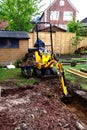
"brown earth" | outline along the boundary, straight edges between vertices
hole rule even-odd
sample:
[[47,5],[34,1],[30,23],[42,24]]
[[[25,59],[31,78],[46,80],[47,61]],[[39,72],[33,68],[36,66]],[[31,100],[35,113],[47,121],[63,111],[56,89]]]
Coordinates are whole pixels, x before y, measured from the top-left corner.
[[[75,94],[73,97],[73,99],[71,104],[64,104],[60,99],[60,95],[62,95],[62,93],[59,81],[56,80],[58,79],[52,80],[38,80],[38,83],[35,84],[31,86],[30,85],[19,87],[18,88],[15,84],[16,80],[11,81],[11,80],[6,81],[4,84],[0,84],[2,91],[0,101],[0,130],[77,130],[76,126],[76,122],[82,122],[87,125],[87,119],[86,121],[87,115],[87,108],[83,109],[85,108],[77,101],[77,98]],[[68,81],[67,84],[68,86],[72,86]]]

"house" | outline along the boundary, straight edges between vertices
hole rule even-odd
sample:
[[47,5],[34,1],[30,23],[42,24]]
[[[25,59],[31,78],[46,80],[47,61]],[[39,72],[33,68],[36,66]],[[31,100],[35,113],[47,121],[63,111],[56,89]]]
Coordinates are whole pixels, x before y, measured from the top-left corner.
[[[75,7],[73,5],[70,0],[54,0],[50,5],[42,14],[40,18],[40,21],[43,22],[49,22],[53,25],[66,29],[67,29],[67,26],[66,26],[68,22],[72,20],[73,18],[76,19],[76,15],[77,11]],[[48,25],[45,25],[46,28]],[[42,27],[43,29],[43,26]]]
[[87,17],[82,20],[80,21],[84,24],[83,25],[87,27]]
[[82,25],[79,29],[79,32],[80,36],[87,36],[87,17],[80,21],[82,23]]
[[9,22],[5,21],[0,20],[0,30],[3,30],[8,27],[8,23]]
[[13,63],[17,60],[23,57],[27,52],[29,45],[29,37],[27,33],[26,32],[18,31],[0,31],[0,64],[5,64],[5,65],[11,62]]

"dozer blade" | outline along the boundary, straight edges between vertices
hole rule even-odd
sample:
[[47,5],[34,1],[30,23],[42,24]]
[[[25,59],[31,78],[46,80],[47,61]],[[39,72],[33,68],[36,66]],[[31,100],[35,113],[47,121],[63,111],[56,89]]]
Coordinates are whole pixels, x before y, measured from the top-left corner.
[[60,97],[61,101],[66,104],[70,104],[72,100],[72,96],[70,95],[64,95]]

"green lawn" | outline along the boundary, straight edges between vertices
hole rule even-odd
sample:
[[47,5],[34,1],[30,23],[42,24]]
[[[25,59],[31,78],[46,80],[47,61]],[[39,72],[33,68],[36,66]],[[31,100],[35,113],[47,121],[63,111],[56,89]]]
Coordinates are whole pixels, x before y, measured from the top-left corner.
[[6,69],[1,68],[0,71],[0,83],[2,83],[8,79],[12,80],[15,79],[17,80],[16,85],[19,86],[20,86],[28,84],[32,84],[37,81],[33,78],[29,79],[25,77],[21,76],[21,69],[20,68],[12,69],[8,69],[4,68]]
[[79,62],[87,62],[87,58],[86,57],[84,58],[72,58],[68,60],[64,59],[59,59],[60,62],[67,62],[65,63],[70,62],[74,61],[78,63]]
[[0,82],[2,82],[6,80],[7,79],[13,79],[14,78],[19,79],[20,77],[20,69],[13,69],[1,68],[0,71]]
[[79,76],[77,76],[68,72],[67,71],[68,68],[72,68],[77,70],[81,70],[79,69],[84,68],[86,71],[87,69],[87,64],[79,64],[74,67],[69,66],[71,65],[63,66],[64,68],[65,73],[65,77],[68,81],[69,79],[71,83],[78,83],[80,88],[87,90],[87,79],[85,78],[83,78]]
[[[17,80],[16,85],[18,86],[22,86],[28,84],[32,84],[36,82],[37,82],[37,80],[33,78],[27,79],[29,78],[23,77],[21,75],[21,69],[20,68],[12,69],[8,69],[4,68],[6,69],[0,68],[0,83],[2,83],[6,80],[9,79],[13,80],[11,79],[16,79]],[[79,86],[84,89],[87,90],[87,79],[85,79],[79,76],[76,76],[72,74],[67,72],[67,69],[70,68],[76,69],[79,70],[81,68],[85,68],[87,71],[87,64],[79,64],[74,67],[69,66],[71,65],[65,65],[63,66],[65,74],[65,78],[69,80],[71,81],[69,82],[75,83],[79,83]]]

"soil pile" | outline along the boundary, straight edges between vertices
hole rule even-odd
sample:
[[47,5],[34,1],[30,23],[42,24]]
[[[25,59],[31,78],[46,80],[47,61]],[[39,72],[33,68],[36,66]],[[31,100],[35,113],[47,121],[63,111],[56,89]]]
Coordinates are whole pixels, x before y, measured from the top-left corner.
[[[76,115],[71,112],[67,107],[67,106],[62,103],[59,97],[60,97],[61,91],[60,93],[58,92],[61,88],[60,87],[60,83],[50,80],[46,80],[48,81],[40,81],[39,83],[32,86],[28,86],[18,87],[10,83],[11,84],[6,83],[1,85],[3,92],[2,91],[2,96],[0,99],[0,130],[76,130],[76,122],[79,121],[79,120]],[[9,90],[7,94],[5,90]],[[15,90],[15,91],[12,90],[16,89]]]

